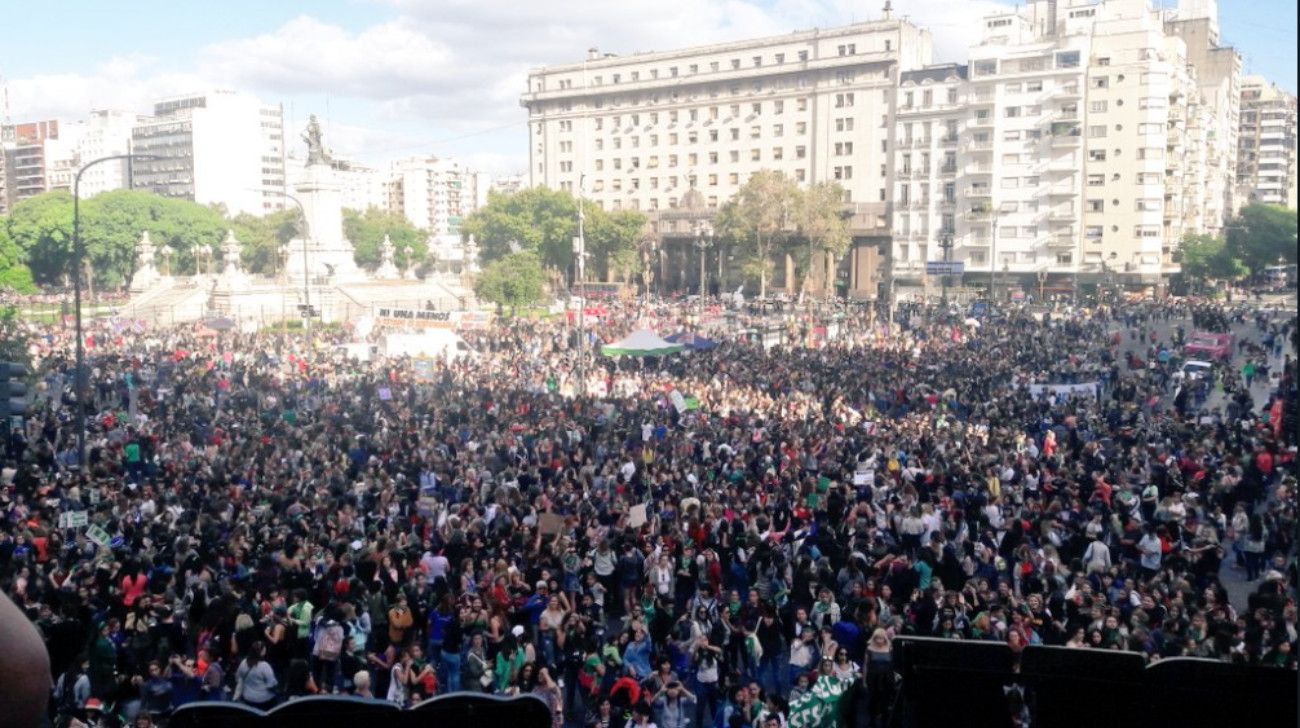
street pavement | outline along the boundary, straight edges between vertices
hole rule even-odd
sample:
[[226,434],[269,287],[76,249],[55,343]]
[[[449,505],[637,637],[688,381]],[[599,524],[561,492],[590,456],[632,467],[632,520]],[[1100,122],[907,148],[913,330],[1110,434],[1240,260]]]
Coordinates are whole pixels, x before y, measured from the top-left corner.
[[[1240,612],[1246,609],[1248,597],[1260,582],[1247,582],[1244,570],[1237,569],[1231,540],[1225,540],[1223,546],[1225,554],[1220,571],[1220,579],[1235,609]],[[1274,380],[1264,377],[1256,377],[1250,389],[1254,405],[1254,411],[1258,413],[1268,403],[1274,388]],[[1159,341],[1170,342],[1180,323],[1188,335],[1193,331],[1191,318],[1174,318],[1167,322],[1155,322],[1154,327]],[[1259,344],[1264,335],[1250,320],[1246,325],[1235,324],[1232,329],[1237,341],[1245,340]],[[1146,358],[1146,348],[1151,342],[1131,341],[1127,330],[1117,323],[1112,329],[1123,332],[1124,339],[1121,350]],[[1295,295],[1283,298],[1267,299],[1256,307],[1265,309],[1280,308],[1295,316]],[[1217,389],[1210,394],[1202,408],[1207,411],[1223,407],[1228,400],[1221,390]],[[1273,370],[1280,372],[1285,356],[1295,357],[1289,336],[1284,344],[1283,357],[1272,357],[1270,352],[1268,364]],[[1246,363],[1246,357],[1234,347],[1230,370],[1239,379],[1241,370]],[[1166,406],[1170,406],[1174,391],[1167,392]],[[1149,332],[1153,325],[1149,323],[1146,328]]]

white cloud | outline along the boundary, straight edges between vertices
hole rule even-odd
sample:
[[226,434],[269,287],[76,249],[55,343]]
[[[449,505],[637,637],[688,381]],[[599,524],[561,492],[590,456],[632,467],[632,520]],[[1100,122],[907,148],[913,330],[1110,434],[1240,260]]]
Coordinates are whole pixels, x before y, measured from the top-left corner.
[[[500,172],[523,168],[526,118],[518,103],[530,67],[579,61],[590,46],[622,55],[776,34],[880,18],[879,0],[765,0],[620,0],[606,3],[572,0],[375,0],[378,19],[368,27],[346,28],[304,15],[256,36],[226,40],[196,50],[193,59],[169,58],[162,62],[136,54],[110,58],[89,74],[52,74],[10,81],[11,106],[15,118],[83,117],[88,109],[105,106],[146,111],[155,98],[214,87],[229,87],[253,93],[268,101],[293,102],[295,116],[326,112],[320,100],[329,98],[335,123],[329,141],[341,155],[370,160],[421,153],[465,156],[471,153],[505,156],[490,163]],[[989,0],[901,0],[894,11],[933,31],[936,61],[966,61],[968,46],[977,39],[983,16],[1003,6]]]

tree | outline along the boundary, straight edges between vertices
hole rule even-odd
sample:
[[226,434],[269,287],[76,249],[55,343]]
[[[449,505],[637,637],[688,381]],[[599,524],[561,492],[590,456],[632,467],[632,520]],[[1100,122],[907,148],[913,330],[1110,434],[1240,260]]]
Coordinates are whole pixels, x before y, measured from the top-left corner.
[[607,213],[596,205],[588,203],[584,205],[584,234],[592,268],[588,270],[588,276],[594,273],[605,280],[630,280],[640,267],[640,261],[637,252],[637,246],[647,222],[646,216],[638,211],[628,210]]
[[32,293],[37,290],[30,270],[26,264],[23,252],[13,241],[4,225],[0,224],[0,291],[9,291],[19,293]]
[[[347,239],[353,243],[357,265],[369,270],[375,270],[382,262],[382,241],[387,234],[394,248],[394,260],[398,268],[404,269],[409,265],[425,259],[428,252],[427,235],[400,214],[379,210],[372,207],[363,212],[344,210],[344,231]],[[411,249],[411,261],[407,260],[406,247]]]
[[[475,236],[479,246],[481,262],[485,264],[507,257],[517,250],[536,252],[542,265],[570,271],[573,261],[572,239],[577,235],[577,208],[575,199],[567,192],[536,187],[509,194],[490,192],[487,204],[466,218],[461,225],[462,234]],[[589,217],[596,214],[597,206],[588,203],[584,211]]]
[[715,216],[714,227],[721,237],[734,241],[746,255],[745,271],[759,278],[760,287],[759,296],[765,298],[767,282],[771,271],[771,254],[776,244],[786,237],[792,224],[795,205],[799,192],[795,182],[780,171],[760,170],[752,175],[731,201]]
[[539,256],[534,251],[520,251],[490,262],[480,273],[475,285],[475,293],[478,298],[496,304],[499,309],[508,306],[513,311],[519,307],[532,305],[543,300],[545,274]]
[[1178,252],[1178,256],[1183,275],[1190,281],[1203,282],[1213,280],[1233,280],[1247,274],[1248,270],[1240,260],[1233,256],[1222,237],[1190,234],[1183,239]]
[[21,200],[14,205],[4,226],[10,240],[21,252],[22,258],[27,261],[33,275],[38,282],[46,284],[59,284],[67,272],[72,258],[72,197],[67,191],[59,190]]
[[250,273],[269,276],[278,273],[283,265],[281,251],[285,245],[299,236],[301,217],[299,211],[295,206],[263,216],[242,213],[232,218],[230,224],[242,246],[241,259],[245,267]]
[[836,260],[847,252],[851,239],[848,222],[843,213],[844,190],[837,182],[819,182],[798,193],[794,210],[794,219],[801,237],[806,244],[803,248],[807,256],[802,290],[807,293],[818,267],[824,280],[824,293],[830,296],[834,291]]
[[1297,260],[1297,212],[1279,205],[1251,204],[1242,208],[1237,217],[1232,220],[1227,227],[1227,247],[1233,256],[1240,259],[1253,273],[1260,274],[1266,266],[1277,264],[1280,257],[1285,263],[1295,264]]
[[[222,240],[229,223],[215,210],[192,202],[162,197],[144,191],[114,190],[81,202],[81,234],[91,283],[113,286],[125,284],[136,267],[137,245],[142,233],[148,231],[157,246],[167,245],[175,251],[173,270],[195,270],[195,251],[201,246],[215,246]],[[16,204],[6,224],[7,233],[24,255],[36,282],[44,284],[59,284],[69,272],[73,254],[73,200],[68,192],[59,190],[28,198]]]

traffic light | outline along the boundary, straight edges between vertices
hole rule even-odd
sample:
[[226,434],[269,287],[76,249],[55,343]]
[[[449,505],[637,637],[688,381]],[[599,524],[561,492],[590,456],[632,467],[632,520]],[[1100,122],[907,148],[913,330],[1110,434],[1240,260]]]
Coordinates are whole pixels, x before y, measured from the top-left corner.
[[11,417],[25,415],[29,406],[30,397],[28,388],[23,379],[28,375],[27,368],[16,362],[0,362],[0,416],[6,420]]

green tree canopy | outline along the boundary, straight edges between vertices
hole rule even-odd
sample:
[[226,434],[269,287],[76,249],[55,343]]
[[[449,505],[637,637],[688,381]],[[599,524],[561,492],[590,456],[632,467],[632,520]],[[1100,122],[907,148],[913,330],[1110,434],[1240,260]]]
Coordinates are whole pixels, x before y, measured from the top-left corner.
[[[462,234],[475,236],[479,246],[481,261],[486,264],[510,255],[514,249],[535,252],[544,266],[570,271],[573,260],[572,241],[577,233],[577,213],[576,202],[570,193],[542,187],[534,187],[510,194],[490,192],[487,204],[466,218],[462,224]],[[584,213],[591,215],[595,205],[589,205]]]
[[23,252],[14,242],[9,234],[5,225],[0,224],[0,291],[10,291],[20,293],[31,293],[37,290],[30,270],[26,264],[26,258]]
[[426,258],[428,251],[427,235],[400,214],[370,208],[363,212],[344,210],[344,234],[354,246],[356,263],[367,270],[375,270],[382,263],[382,242],[386,234],[394,247],[394,260],[399,269],[408,266],[406,248],[410,247],[412,260],[417,264]]
[[1183,274],[1188,280],[1202,283],[1212,280],[1233,280],[1246,275],[1249,271],[1240,259],[1236,258],[1229,249],[1223,237],[1205,235],[1187,235],[1178,249],[1178,258]]
[[800,238],[806,244],[798,247],[805,259],[802,267],[804,271],[803,290],[807,291],[812,280],[818,273],[825,279],[825,293],[833,296],[835,263],[848,250],[851,240],[847,218],[843,214],[844,189],[834,181],[816,183],[803,190],[797,191],[793,212],[793,216]]
[[[511,194],[490,193],[487,205],[470,215],[462,225],[462,235],[474,235],[479,245],[481,261],[485,264],[506,257],[516,250],[536,253],[543,267],[565,271],[568,277],[574,275],[573,239],[577,236],[578,202],[570,193],[542,187],[525,189]],[[635,211],[606,212],[590,200],[583,205],[584,233],[588,256],[588,276],[625,279],[633,275],[639,265],[635,249],[646,222],[645,214]]]
[[301,225],[301,217],[298,209],[294,206],[262,216],[241,213],[230,220],[230,224],[242,246],[241,259],[247,271],[260,275],[273,275],[279,272],[283,264],[281,252],[283,247],[298,236]]
[[[216,247],[223,238],[228,225],[217,210],[187,201],[162,197],[144,191],[114,190],[81,202],[81,232],[88,265],[94,282],[105,285],[120,285],[126,282],[136,266],[137,245],[142,233],[148,231],[157,246],[167,245],[175,251],[172,266],[177,272],[195,270],[195,251],[201,246]],[[58,284],[69,271],[73,250],[73,207],[71,195],[65,191],[54,191],[19,201],[4,225],[14,244],[22,251],[36,281],[45,284]]]
[[514,309],[539,303],[543,300],[545,293],[544,287],[545,275],[539,256],[534,251],[519,251],[490,262],[480,273],[475,285],[475,294],[481,300],[492,302],[500,308],[507,307]]
[[782,172],[764,169],[754,173],[729,202],[715,215],[714,228],[719,236],[736,244],[746,258],[745,269],[747,274],[758,278],[760,285],[759,297],[766,297],[767,283],[771,270],[771,256],[776,246],[786,239],[793,225],[799,193],[796,183]]
[[1230,222],[1227,228],[1227,247],[1233,256],[1240,259],[1252,272],[1259,273],[1267,266],[1277,264],[1280,257],[1285,263],[1293,264],[1297,262],[1297,212],[1280,205],[1252,204],[1242,208],[1237,217]]

